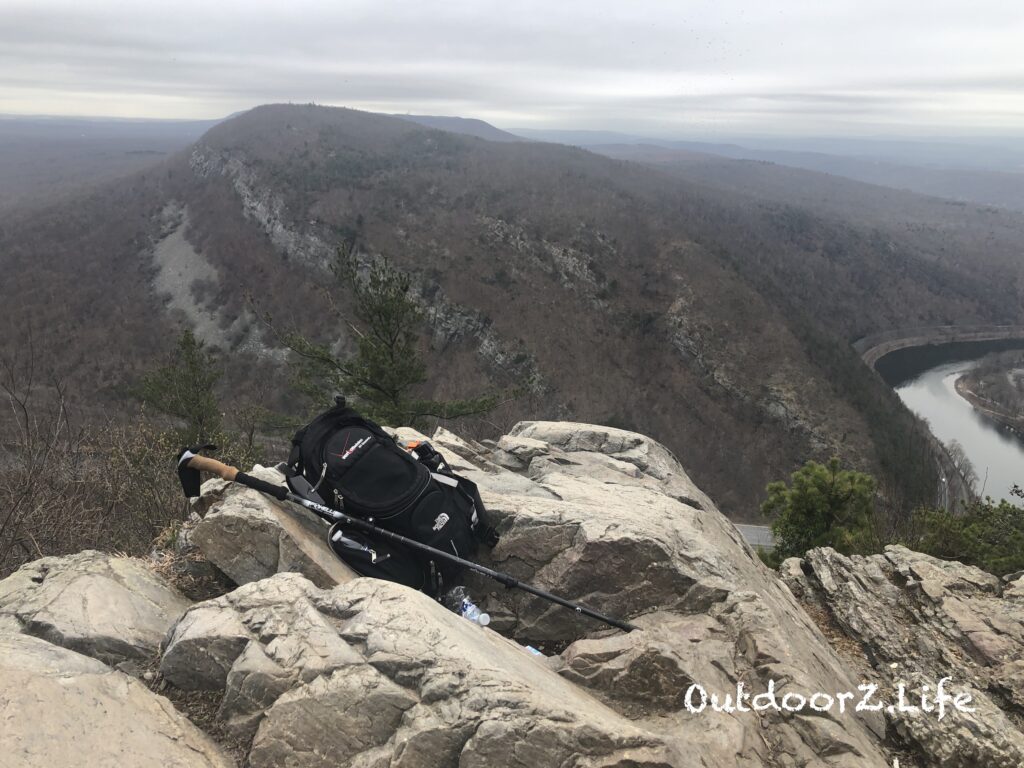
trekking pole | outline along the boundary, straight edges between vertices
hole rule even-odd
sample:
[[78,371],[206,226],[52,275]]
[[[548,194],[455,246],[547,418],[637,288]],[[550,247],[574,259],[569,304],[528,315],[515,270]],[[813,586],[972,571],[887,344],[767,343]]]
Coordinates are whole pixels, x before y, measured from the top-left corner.
[[509,575],[486,567],[384,529],[335,509],[304,498],[290,491],[287,487],[267,482],[247,474],[212,458],[200,455],[196,451],[213,446],[202,446],[186,450],[179,457],[178,470],[186,496],[200,496],[199,471],[206,471],[228,481],[235,482],[268,495],[280,501],[290,501],[308,509],[323,519],[333,523],[339,522],[362,531],[385,537],[393,541],[465,567],[499,582],[508,588],[520,589],[539,597],[628,632],[637,629],[634,625],[608,616],[585,606],[570,601],[522,582]]

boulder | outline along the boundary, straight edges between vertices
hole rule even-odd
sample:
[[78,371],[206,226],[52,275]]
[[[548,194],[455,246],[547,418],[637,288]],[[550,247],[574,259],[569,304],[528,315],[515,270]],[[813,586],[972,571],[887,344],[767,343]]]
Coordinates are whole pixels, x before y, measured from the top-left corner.
[[442,427],[437,427],[429,441],[437,448],[443,449],[471,463],[478,464],[486,460],[488,449],[482,444],[472,440],[465,439]]
[[[225,692],[220,715],[239,738],[251,739],[249,762],[253,768],[359,765],[431,766],[456,764],[484,768],[577,764],[634,766],[717,765],[706,755],[690,749],[694,759],[683,762],[681,744],[632,723],[555,674],[518,645],[457,616],[424,595],[389,582],[361,578],[327,591],[296,574],[279,574],[193,608],[172,631],[164,660],[175,658],[174,669],[163,668],[166,678],[175,684],[198,685],[189,675],[206,676],[202,684],[221,683]],[[242,626],[247,642],[231,645],[233,659],[219,652],[212,661],[210,648],[226,649]],[[192,621],[191,615],[199,612],[219,613],[220,621]],[[208,671],[230,663],[226,678]]]
[[551,448],[548,443],[531,438],[507,436],[501,437],[489,458],[495,463],[510,470],[523,470],[527,468],[531,460],[537,456],[549,453]]
[[[295,576],[258,582],[188,612],[169,636],[162,671],[177,686],[225,690],[221,714],[230,728],[252,742],[254,766],[312,760],[295,734],[307,718],[345,758],[342,765],[454,763],[507,765],[497,757],[529,763],[527,749],[511,746],[526,733],[533,739],[585,749],[578,732],[582,716],[602,749],[587,741],[590,764],[627,764],[634,751],[669,765],[891,766],[884,713],[815,711],[805,703],[792,712],[686,711],[685,693],[695,683],[722,700],[742,683],[751,696],[774,688],[778,696],[856,691],[862,668],[839,656],[778,576],[767,568],[664,447],[637,433],[579,424],[532,422],[517,425],[503,445],[519,451],[522,469],[514,472],[491,461],[502,440],[490,448],[440,432],[431,440],[457,471],[477,483],[502,540],[479,560],[527,582],[637,624],[641,630],[625,636],[565,608],[471,574],[469,591],[492,617],[491,628],[519,641],[566,653],[546,661],[530,657],[493,633],[446,613],[439,605],[395,586],[359,579],[324,592],[303,585],[304,598],[296,598]],[[383,729],[359,741],[331,726],[333,711],[349,725],[357,715],[341,703],[358,696],[353,690],[366,691]],[[553,746],[532,756],[545,765],[564,754]],[[531,703],[537,689],[554,696],[551,706]],[[415,741],[430,757],[416,763],[418,751],[400,744]],[[530,717],[504,714],[509,701]],[[397,430],[400,437],[423,437],[409,430]]]
[[530,442],[525,470],[518,473],[551,495],[517,492],[495,472],[479,470],[472,476],[503,537],[493,551],[480,555],[486,564],[547,590],[638,624],[642,632],[602,639],[603,625],[520,591],[500,589],[486,579],[470,577],[470,586],[492,618],[492,626],[526,643],[556,647],[569,644],[558,669],[564,677],[587,688],[622,715],[637,720],[662,719],[657,733],[684,734],[692,745],[702,744],[717,764],[782,765],[877,766],[893,764],[884,751],[885,718],[877,712],[816,713],[805,706],[800,713],[687,713],[677,687],[689,679],[722,698],[743,681],[747,693],[762,693],[773,683],[779,695],[858,690],[848,660],[840,658],[775,574],[766,569],[733,525],[692,482],[667,448],[642,435],[612,428],[557,422],[523,422],[511,429],[511,437],[547,444],[547,451]]
[[465,440],[442,428],[437,428],[430,439],[411,428],[404,427],[393,431],[398,438],[409,440],[429,440],[434,447],[442,453],[453,471],[480,485],[485,485],[495,494],[525,495],[553,499],[557,498],[554,494],[520,474],[509,470],[496,462],[493,452],[482,445]]
[[[199,548],[205,558],[238,585],[266,578],[280,572],[299,572],[322,587],[330,587],[356,578],[357,574],[336,557],[327,542],[327,525],[313,514],[295,504],[278,502],[270,497],[237,484],[216,479],[205,482],[195,510],[204,516],[190,534],[190,542]],[[249,473],[268,482],[284,484],[284,476],[279,471],[258,466]]]
[[829,548],[812,549],[797,566],[783,564],[784,578],[798,580],[797,588],[808,602],[825,607],[846,636],[862,646],[880,678],[892,692],[904,684],[911,702],[917,703],[926,685],[933,696],[939,680],[949,678],[945,686],[952,695],[969,694],[974,712],[949,711],[943,719],[924,713],[886,712],[891,724],[904,741],[928,755],[935,764],[947,767],[1024,765],[1024,737],[1018,716],[1024,709],[1024,603],[1018,599],[1014,582],[1007,583],[977,568],[924,555],[900,546],[889,546],[883,554],[846,557]]
[[637,620],[640,628],[632,632],[575,641],[561,655],[558,670],[564,677],[592,690],[603,700],[632,717],[641,717],[650,713],[667,714],[684,710],[687,690],[696,682],[709,690],[726,691],[735,687],[735,669],[729,658],[732,649],[727,632],[718,622],[706,615],[681,616],[673,614],[650,614]]
[[[249,642],[249,633],[234,614],[222,611],[215,603],[203,602],[186,612],[167,634],[160,668],[164,678],[183,690],[223,690],[228,673],[235,660]],[[201,654],[192,653],[191,645],[198,642],[202,645]]]
[[95,660],[28,635],[0,633],[0,748],[0,765],[22,768],[227,768],[235,765],[207,736],[198,730],[165,699],[153,693],[140,682]]
[[16,621],[20,631],[79,652],[126,671],[135,672],[154,657],[166,632],[190,604],[165,579],[153,572],[144,561],[92,551],[85,551],[71,556],[43,558],[27,564],[0,582],[0,626],[13,627]]
[[659,443],[641,434],[620,429],[578,423],[532,421],[517,423],[510,432],[512,437],[543,442],[566,453],[585,453],[614,456],[618,460],[632,464],[645,476],[660,481],[662,490],[672,497],[699,509],[714,509],[714,504],[688,477],[673,454]]
[[[781,575],[770,572],[664,447],[636,433],[582,424],[523,422],[489,446],[439,430],[431,440],[457,471],[477,483],[502,541],[477,559],[528,583],[636,624],[628,635],[522,591],[507,590],[477,574],[467,576],[469,591],[493,620],[485,630],[396,585],[359,578],[324,590],[295,574],[279,574],[191,608],[169,633],[161,669],[168,681],[179,687],[223,692],[220,714],[228,731],[249,745],[252,766],[328,764],[364,766],[457,764],[470,766],[580,764],[603,765],[879,767],[902,764],[949,767],[1024,765],[1020,715],[1024,707],[1024,575],[996,576],[893,546],[871,557],[845,557],[825,548],[782,563]],[[897,707],[900,684],[910,705],[943,680],[947,693],[971,697],[966,709],[915,711]],[[895,706],[866,711],[834,706],[840,695],[861,697],[863,684],[878,685],[877,699]],[[790,710],[747,711],[736,706],[736,692],[794,702]],[[252,577],[283,571],[279,527],[261,568]],[[492,631],[558,654],[544,659],[533,657]],[[210,520],[229,503],[223,491],[210,497]],[[710,698],[705,712],[690,711],[703,690]],[[424,438],[411,430],[398,430],[399,436]]]
[[236,585],[213,564],[207,560],[193,540],[194,531],[203,519],[193,510],[182,524],[166,530],[166,535],[159,539],[148,557],[161,574],[165,575],[190,600],[194,602],[218,596]]

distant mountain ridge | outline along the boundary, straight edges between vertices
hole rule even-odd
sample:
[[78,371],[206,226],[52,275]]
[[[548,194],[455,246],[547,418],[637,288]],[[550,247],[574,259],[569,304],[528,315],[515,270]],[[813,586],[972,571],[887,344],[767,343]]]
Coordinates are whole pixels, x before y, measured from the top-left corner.
[[[433,377],[427,395],[452,396],[519,383],[530,392],[500,419],[547,418],[603,423],[643,431],[665,443],[732,516],[754,517],[765,482],[782,477],[809,456],[840,455],[926,494],[934,487],[927,454],[916,454],[915,423],[888,388],[862,365],[848,342],[891,327],[958,322],[1017,322],[1021,312],[1020,254],[1011,245],[1024,228],[1021,217],[956,209],[958,240],[930,212],[910,228],[871,209],[858,221],[788,202],[716,186],[696,177],[543,142],[490,141],[425,127],[411,120],[336,108],[271,104],[216,125],[186,150],[157,167],[45,212],[6,220],[0,228],[0,320],[15,339],[31,324],[46,328],[53,359],[90,397],[115,402],[121,389],[171,345],[179,327],[204,327],[228,351],[232,392],[285,408],[289,373],[274,364],[274,340],[251,313],[248,295],[265,311],[330,344],[351,345],[348,328],[331,326],[322,291],[336,247],[354,241],[363,260],[383,256],[410,274],[427,311]],[[163,289],[175,264],[202,265],[202,280],[184,283],[173,296]],[[969,224],[999,222],[999,239],[974,241]]]
[[502,130],[482,120],[471,118],[423,115],[398,114],[393,116],[414,122],[425,127],[465,135],[473,136],[490,141],[519,142],[530,140]]
[[[687,151],[739,160],[752,160],[840,176],[862,182],[934,196],[1024,211],[1024,146],[1011,145],[996,148],[902,142],[821,140],[806,140],[814,150],[789,148],[799,140],[782,141],[754,140],[750,146],[735,142],[711,142],[665,139],[599,131],[539,130],[519,130],[524,137],[579,146],[604,153],[603,147],[618,147],[613,156],[626,158],[623,147],[656,147],[667,150]],[[906,150],[906,156],[900,157],[901,148]],[[973,165],[967,157],[976,157]]]

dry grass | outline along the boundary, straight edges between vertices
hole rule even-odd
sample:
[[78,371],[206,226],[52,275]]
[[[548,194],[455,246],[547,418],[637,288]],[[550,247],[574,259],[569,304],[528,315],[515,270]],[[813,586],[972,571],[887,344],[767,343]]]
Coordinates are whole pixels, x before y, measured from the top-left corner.
[[179,712],[220,746],[235,762],[238,766],[245,766],[247,758],[249,745],[227,731],[219,713],[224,694],[222,691],[188,691],[175,687],[159,673],[159,658],[155,657],[148,668],[143,674],[143,682],[154,692],[167,698]]
[[[224,691],[186,691],[175,686],[163,677],[159,670],[160,656],[155,656],[141,677],[151,690],[165,697],[198,728],[219,744],[238,766],[246,765],[248,745],[227,731],[219,713]],[[149,564],[153,571],[164,578],[191,600],[197,602],[218,597],[234,588],[234,584],[218,571],[196,551],[177,553],[170,549],[161,549],[151,554]]]
[[165,549],[154,551],[150,556],[150,563],[153,570],[165,579],[188,599],[194,602],[201,602],[219,597],[234,589],[236,585],[213,565],[197,549],[180,553]]
[[86,549],[127,552],[132,555],[145,555],[159,532],[173,522],[181,520],[186,511],[172,463],[178,445],[171,432],[142,420],[127,428],[112,425],[86,430],[73,427],[62,403],[47,409],[24,401],[12,444],[0,459],[0,579],[26,562],[45,556],[69,554]]
[[845,661],[849,661],[857,667],[857,672],[871,670],[870,661],[863,647],[860,643],[846,635],[830,611],[813,602],[801,602],[802,607],[818,627],[833,648]]

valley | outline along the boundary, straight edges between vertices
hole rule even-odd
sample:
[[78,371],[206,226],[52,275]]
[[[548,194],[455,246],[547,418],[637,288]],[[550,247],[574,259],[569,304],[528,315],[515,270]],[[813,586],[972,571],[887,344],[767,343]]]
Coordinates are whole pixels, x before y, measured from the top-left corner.
[[[732,164],[729,184],[694,167],[621,160],[544,142],[495,141],[433,129],[401,118],[327,107],[276,105],[255,109],[213,127],[192,145],[155,166],[39,211],[18,211],[0,219],[0,266],[6,273],[0,318],[12,339],[34,326],[45,363],[74,384],[76,405],[86,413],[125,408],[125,387],[170,349],[181,328],[198,329],[225,357],[225,387],[244,398],[258,379],[274,409],[299,408],[275,340],[259,318],[265,314],[341,350],[352,344],[349,329],[328,324],[328,294],[345,305],[328,269],[338,248],[353,245],[364,264],[383,257],[410,275],[428,317],[424,350],[432,373],[426,396],[461,396],[484,389],[519,388],[522,394],[486,424],[472,425],[473,435],[484,438],[524,417],[588,421],[639,430],[665,443],[730,516],[755,522],[765,483],[786,475],[807,458],[838,454],[854,466],[880,474],[907,499],[927,499],[936,487],[924,429],[858,357],[850,342],[896,327],[1020,323],[1023,217],[1009,212],[974,212],[908,193],[873,193],[878,188],[791,169]],[[168,284],[166,254],[186,252],[203,268]],[[168,206],[187,213],[168,226]]]
[[674,2],[137,3],[14,0],[0,19],[0,768],[433,768],[1024,768],[1024,89],[1024,3]]

